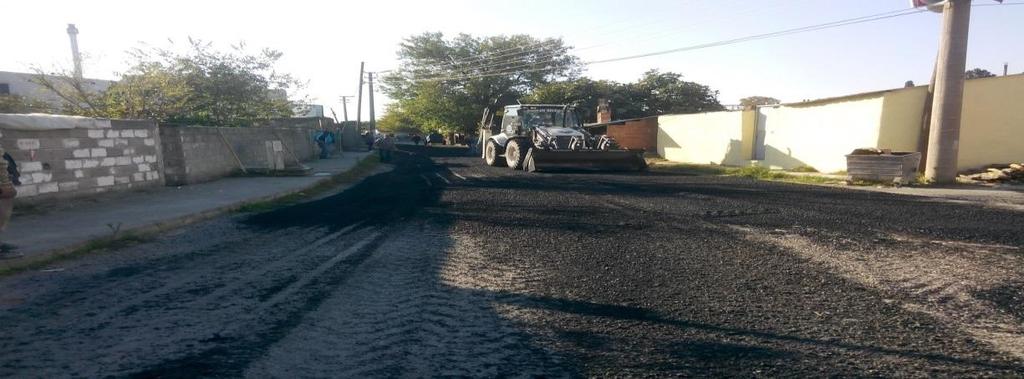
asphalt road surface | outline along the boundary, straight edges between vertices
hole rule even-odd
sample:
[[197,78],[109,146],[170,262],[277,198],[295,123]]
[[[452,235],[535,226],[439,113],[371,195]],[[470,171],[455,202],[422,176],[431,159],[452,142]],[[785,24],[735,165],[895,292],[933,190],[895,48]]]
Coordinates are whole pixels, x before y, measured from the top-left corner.
[[887,194],[709,176],[689,176],[667,172],[629,173],[525,173],[490,167],[459,149],[403,146],[393,171],[372,177],[339,195],[260,214],[222,217],[139,243],[0,279],[0,377],[192,377],[655,376],[1020,376],[1024,371],[1024,213]]

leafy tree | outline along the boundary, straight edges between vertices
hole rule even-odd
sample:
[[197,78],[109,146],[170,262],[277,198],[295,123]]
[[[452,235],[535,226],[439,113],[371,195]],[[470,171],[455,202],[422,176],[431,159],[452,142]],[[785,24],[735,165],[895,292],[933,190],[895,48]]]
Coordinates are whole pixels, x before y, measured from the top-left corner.
[[995,77],[996,75],[984,69],[975,68],[965,72],[965,78],[969,80],[972,79]]
[[780,100],[772,97],[758,96],[751,96],[744,98],[740,99],[740,105],[744,107],[751,107],[765,105],[776,105],[781,103]]
[[541,85],[557,79],[570,79],[578,76],[578,58],[571,55],[561,39],[539,39],[526,35],[497,36],[478,38],[463,33],[449,40],[441,33],[425,33],[407,38],[401,44],[398,52],[400,68],[383,77],[383,91],[397,102],[392,111],[400,111],[422,131],[468,132],[475,129],[483,108],[493,104],[506,105]]
[[681,80],[682,75],[670,72],[664,73],[655,70],[649,70],[637,82],[624,84],[611,81],[595,81],[587,78],[551,83],[540,87],[524,98],[523,102],[535,103],[576,104],[584,121],[596,120],[596,109],[599,99],[609,99],[613,117],[617,119],[629,119],[664,114],[716,111],[724,109],[717,99],[717,92],[704,85]]
[[242,43],[226,52],[215,50],[210,43],[190,38],[184,52],[163,48],[135,49],[131,52],[135,62],[129,70],[106,91],[98,93],[91,91],[78,79],[66,73],[58,75],[43,75],[39,69],[34,81],[58,95],[64,102],[64,113],[97,117],[140,119],[155,119],[159,121],[220,126],[245,126],[259,120],[291,116],[295,104],[287,99],[287,91],[298,88],[300,83],[290,76],[277,73],[273,67],[283,54],[277,51],[266,49],[250,54]]
[[51,105],[43,101],[26,98],[18,95],[10,94],[0,95],[0,113],[43,113],[52,112],[53,110]]

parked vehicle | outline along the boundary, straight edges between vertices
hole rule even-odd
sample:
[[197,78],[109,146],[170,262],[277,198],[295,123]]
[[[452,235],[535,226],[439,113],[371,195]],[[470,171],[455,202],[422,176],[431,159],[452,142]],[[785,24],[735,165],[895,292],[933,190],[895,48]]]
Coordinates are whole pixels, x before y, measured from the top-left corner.
[[440,144],[444,144],[445,140],[443,135],[440,134],[435,132],[436,133],[431,133],[426,136],[425,139],[425,145]]
[[482,157],[488,165],[495,166],[505,165],[513,169],[522,169],[530,172],[557,169],[640,170],[647,168],[643,149],[622,149],[612,137],[605,135],[594,135],[584,130],[574,107],[565,105],[518,104],[505,107],[499,125],[490,109],[484,111],[482,123],[491,133],[482,149]]

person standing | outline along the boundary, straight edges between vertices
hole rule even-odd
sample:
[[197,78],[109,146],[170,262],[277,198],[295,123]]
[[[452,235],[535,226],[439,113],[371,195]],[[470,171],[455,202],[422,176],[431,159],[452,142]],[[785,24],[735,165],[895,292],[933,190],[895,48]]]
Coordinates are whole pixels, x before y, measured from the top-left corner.
[[375,146],[378,150],[380,162],[387,162],[391,161],[393,152],[396,149],[394,141],[394,134],[381,134],[381,137],[375,142]]
[[[2,146],[0,146],[0,153],[3,157],[0,161],[0,232],[4,231],[9,222],[13,209],[13,203],[18,191],[13,187],[20,183],[17,166],[12,157],[3,150]],[[9,259],[22,257],[23,255],[14,251],[14,247],[0,241],[0,259]]]

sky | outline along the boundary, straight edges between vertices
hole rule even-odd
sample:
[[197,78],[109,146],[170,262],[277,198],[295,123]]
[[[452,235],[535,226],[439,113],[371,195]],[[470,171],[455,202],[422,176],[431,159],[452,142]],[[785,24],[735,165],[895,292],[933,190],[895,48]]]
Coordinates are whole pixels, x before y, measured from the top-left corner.
[[[359,62],[366,62],[367,70],[384,70],[397,67],[396,50],[403,38],[425,32],[441,32],[450,37],[462,32],[477,36],[526,33],[539,38],[561,37],[584,62],[703,44],[909,8],[910,0],[571,0],[523,0],[501,3],[461,0],[408,1],[232,1],[224,0],[126,1],[37,0],[4,2],[5,21],[0,24],[0,71],[29,71],[31,67],[71,67],[71,59],[66,27],[69,22],[77,25],[86,78],[114,79],[129,66],[125,50],[145,44],[165,47],[169,40],[182,42],[191,37],[210,41],[224,48],[241,41],[254,48],[268,47],[285,53],[278,68],[308,82],[303,94],[343,117],[339,96],[357,94]],[[675,72],[718,91],[722,104],[737,104],[740,98],[754,95],[775,97],[790,102],[900,87],[908,80],[924,85],[929,80],[937,51],[941,15],[925,11],[918,14],[806,33],[611,63],[589,65],[583,73],[591,78],[631,82],[650,69]],[[1011,73],[1024,73],[1024,5],[973,7],[967,67],[979,67],[1001,75],[1004,62],[1009,64]],[[379,117],[390,100],[378,93],[375,106]],[[349,117],[355,119],[354,100],[349,106]],[[974,0],[974,4],[997,4],[991,0]]]

